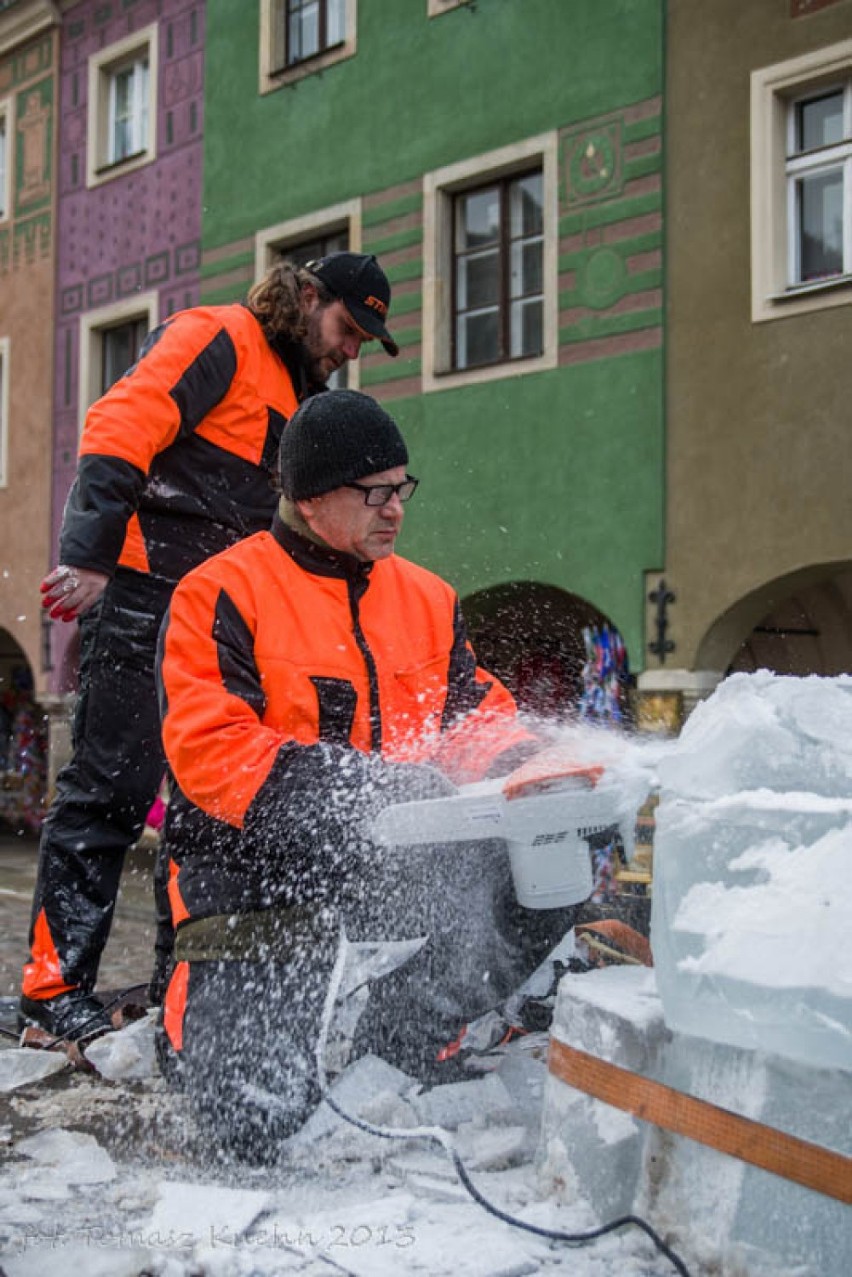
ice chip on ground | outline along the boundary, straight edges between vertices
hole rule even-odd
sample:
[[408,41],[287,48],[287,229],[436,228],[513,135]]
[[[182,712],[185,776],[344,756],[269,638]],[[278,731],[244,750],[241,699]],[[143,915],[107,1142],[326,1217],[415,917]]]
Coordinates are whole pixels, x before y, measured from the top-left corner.
[[86,1047],[86,1058],[96,1069],[99,1074],[109,1080],[138,1080],[154,1076],[157,1072],[154,1047],[154,1032],[158,1010],[152,1010],[143,1018],[134,1022],[117,1032],[105,1034]]
[[[413,1078],[375,1055],[368,1054],[358,1059],[343,1072],[328,1090],[332,1098],[343,1110],[356,1116],[365,1115],[367,1111],[374,1114],[378,1101],[403,1096],[417,1086]],[[306,1123],[288,1142],[291,1147],[308,1144],[340,1127],[345,1120],[337,1115],[324,1101]]]
[[[78,1242],[60,1232],[56,1241],[51,1241],[50,1227],[44,1229],[44,1240],[38,1244],[38,1230],[32,1229],[33,1244],[19,1254],[9,1257],[3,1256],[3,1272],[6,1277],[67,1277],[71,1274],[77,1274],[81,1277],[139,1277],[139,1273],[154,1272],[150,1267],[150,1252],[139,1247],[123,1249],[113,1246],[98,1245],[94,1233],[87,1235],[85,1229],[81,1230],[84,1239]],[[186,1269],[182,1266],[155,1269],[159,1277],[183,1277]]]
[[64,1053],[26,1048],[12,1048],[0,1051],[0,1093],[7,1093],[19,1087],[37,1083],[68,1066],[68,1058]]
[[93,1136],[80,1132],[61,1129],[43,1131],[22,1140],[15,1145],[15,1150],[41,1165],[53,1167],[73,1185],[99,1184],[113,1181],[116,1176],[116,1168],[111,1158]]
[[493,1072],[475,1080],[448,1084],[436,1087],[412,1098],[412,1104],[421,1122],[426,1125],[436,1125],[453,1131],[462,1123],[489,1118],[500,1120],[513,1113],[514,1105],[511,1095],[497,1074]]
[[159,1196],[149,1223],[142,1231],[148,1234],[174,1238],[174,1245],[189,1247],[197,1243],[215,1243],[217,1236],[223,1245],[233,1247],[271,1203],[271,1195],[265,1191],[234,1189],[215,1185],[168,1181],[159,1185]]

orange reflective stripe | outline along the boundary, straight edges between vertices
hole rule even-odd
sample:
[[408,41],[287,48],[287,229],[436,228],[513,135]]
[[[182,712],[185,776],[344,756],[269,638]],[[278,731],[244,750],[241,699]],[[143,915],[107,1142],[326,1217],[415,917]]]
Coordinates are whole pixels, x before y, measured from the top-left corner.
[[173,925],[176,926],[180,923],[191,916],[181,896],[178,883],[179,866],[171,859],[169,869],[169,878],[167,891],[171,909]]
[[186,1007],[189,973],[189,962],[181,962],[176,965],[169,983],[164,1003],[163,1024],[171,1045],[177,1051],[181,1051],[183,1044],[183,1024]]
[[31,953],[31,961],[24,966],[22,989],[24,996],[38,1000],[47,999],[78,987],[64,980],[61,968],[61,962],[52,938],[45,913],[42,908],[37,917],[34,926]]
[[120,565],[145,573],[150,572],[149,563],[143,535],[138,515],[133,514],[128,522],[124,544],[118,561]]

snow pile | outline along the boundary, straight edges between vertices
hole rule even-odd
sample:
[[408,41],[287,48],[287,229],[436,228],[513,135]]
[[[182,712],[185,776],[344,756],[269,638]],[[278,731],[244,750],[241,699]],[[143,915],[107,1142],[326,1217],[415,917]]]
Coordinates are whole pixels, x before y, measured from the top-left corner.
[[652,936],[658,986],[669,1027],[734,1046],[767,1050],[814,1066],[852,1068],[852,891],[852,677],[791,679],[764,672],[731,677],[693,713],[674,748],[658,761],[662,797],[657,811]]

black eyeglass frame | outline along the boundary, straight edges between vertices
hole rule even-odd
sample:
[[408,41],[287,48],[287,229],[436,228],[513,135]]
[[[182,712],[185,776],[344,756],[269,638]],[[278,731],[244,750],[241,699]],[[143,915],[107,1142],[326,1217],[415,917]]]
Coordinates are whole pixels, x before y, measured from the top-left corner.
[[[348,482],[341,486],[358,490],[364,494],[364,501],[367,506],[377,508],[385,505],[392,499],[393,495],[397,495],[402,503],[407,502],[414,494],[419,484],[419,480],[413,476],[407,474],[405,480],[397,484],[376,484],[368,485],[355,482]],[[385,493],[386,495],[380,500],[371,499],[372,493]]]

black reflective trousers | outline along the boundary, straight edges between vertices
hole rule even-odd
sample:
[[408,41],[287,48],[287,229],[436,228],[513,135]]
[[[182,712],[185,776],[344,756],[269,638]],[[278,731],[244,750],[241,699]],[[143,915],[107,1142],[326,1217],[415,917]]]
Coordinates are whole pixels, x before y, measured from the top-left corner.
[[42,976],[45,965],[36,945],[35,923],[43,911],[64,982],[90,992],[95,987],[100,959],[109,935],[125,853],[138,839],[165,772],[154,670],[157,636],[175,584],[166,580],[119,568],[97,605],[80,619],[81,645],[79,692],[74,713],[72,758],[58,775],[56,791],[42,833],[30,939],[33,975],[25,977],[25,992],[32,998],[51,996]]

